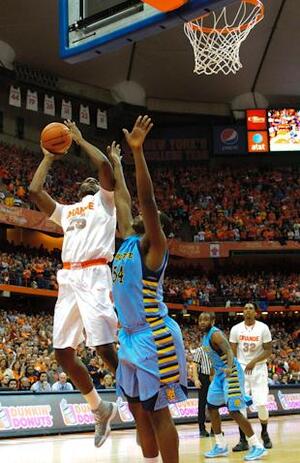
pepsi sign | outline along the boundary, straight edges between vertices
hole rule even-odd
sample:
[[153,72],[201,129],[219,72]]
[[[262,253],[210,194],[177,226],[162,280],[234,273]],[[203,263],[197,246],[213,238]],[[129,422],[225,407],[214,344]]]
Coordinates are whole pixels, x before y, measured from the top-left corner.
[[231,125],[233,126],[222,126],[214,127],[214,154],[242,154],[246,152],[246,134],[244,128],[239,126]]

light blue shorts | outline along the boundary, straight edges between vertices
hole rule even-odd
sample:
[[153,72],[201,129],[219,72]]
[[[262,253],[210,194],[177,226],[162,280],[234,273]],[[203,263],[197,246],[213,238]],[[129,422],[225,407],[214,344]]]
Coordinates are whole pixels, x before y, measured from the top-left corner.
[[[167,327],[172,337],[172,346],[168,348],[168,353],[158,355],[158,348],[151,329],[148,324],[143,325],[138,331],[130,332],[121,328],[119,335],[120,348],[118,352],[119,362],[116,374],[117,386],[117,393],[121,394],[127,398],[129,402],[141,402],[143,406],[146,410],[158,410],[166,407],[171,403],[175,403],[186,400],[187,382],[187,378],[185,354],[181,331],[177,323],[172,318],[168,317],[163,318],[165,327]],[[161,364],[168,355],[171,360],[167,365],[163,374]],[[168,383],[166,381],[169,375],[171,379],[175,375],[177,375],[177,379]]]
[[250,405],[249,397],[245,396],[244,383],[244,373],[239,363],[237,361],[233,368],[232,374],[228,378],[222,370],[216,373],[208,389],[207,404],[215,407],[227,406],[229,411],[238,411]]

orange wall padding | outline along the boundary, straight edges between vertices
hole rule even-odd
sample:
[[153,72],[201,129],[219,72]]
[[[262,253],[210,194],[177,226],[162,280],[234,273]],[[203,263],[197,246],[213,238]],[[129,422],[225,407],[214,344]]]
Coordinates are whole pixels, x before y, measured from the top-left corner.
[[188,0],[141,0],[144,2],[160,11],[165,12],[167,12],[172,11],[179,8],[185,4],[188,3]]

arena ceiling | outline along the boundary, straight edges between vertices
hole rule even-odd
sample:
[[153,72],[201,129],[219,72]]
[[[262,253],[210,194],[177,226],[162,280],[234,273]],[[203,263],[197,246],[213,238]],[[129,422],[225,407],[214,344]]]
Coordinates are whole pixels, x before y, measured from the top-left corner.
[[[300,32],[300,15],[299,0],[263,0],[266,12],[265,20],[256,27],[243,45],[241,54],[244,67],[237,75],[207,77],[194,75],[192,49],[181,27],[151,37],[137,44],[130,78],[143,86],[148,98],[176,100],[180,101],[218,103],[229,103],[234,97],[254,90],[254,85],[256,80],[255,90],[266,96],[270,104],[289,105],[300,101],[300,67],[299,54]],[[63,77],[106,89],[111,89],[114,85],[127,78],[131,52],[131,46],[102,56],[95,60],[72,65],[64,62],[58,57],[58,23],[57,0],[0,0],[0,40],[6,41],[15,49],[17,61],[50,71]],[[278,20],[278,13],[282,9],[281,13]]]

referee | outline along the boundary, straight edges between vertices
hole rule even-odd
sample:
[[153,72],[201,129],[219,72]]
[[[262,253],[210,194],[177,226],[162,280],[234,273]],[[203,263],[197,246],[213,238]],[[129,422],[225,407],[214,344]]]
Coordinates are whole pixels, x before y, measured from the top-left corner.
[[206,413],[206,407],[208,390],[210,383],[210,376],[212,372],[212,368],[211,363],[207,355],[202,346],[199,346],[195,351],[193,357],[193,378],[195,386],[198,390],[198,413],[199,433],[200,437],[208,437],[209,435],[205,427]]

